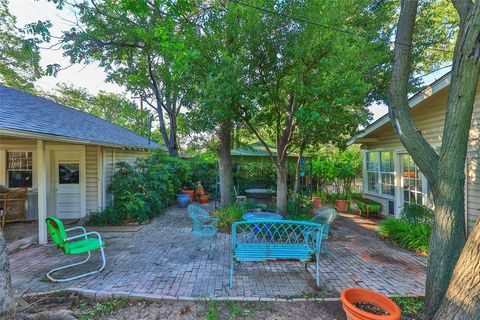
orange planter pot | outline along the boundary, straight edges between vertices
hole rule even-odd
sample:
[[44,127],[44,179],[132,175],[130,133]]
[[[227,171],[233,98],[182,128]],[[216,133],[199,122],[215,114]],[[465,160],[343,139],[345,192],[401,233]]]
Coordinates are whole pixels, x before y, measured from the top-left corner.
[[194,190],[190,189],[185,189],[181,191],[182,194],[186,194],[190,196],[190,203],[192,203],[194,199]]
[[207,195],[201,195],[203,196],[199,196],[198,201],[201,203],[208,203],[209,201],[209,196]]
[[337,211],[342,212],[346,212],[348,207],[348,201],[346,200],[336,200],[335,205]]
[[[372,290],[360,288],[347,288],[342,291],[341,298],[342,305],[348,320],[400,320],[401,316],[401,310],[394,302],[385,296]],[[366,312],[356,307],[354,304],[358,302],[374,304],[388,313],[388,315],[378,315]]]
[[312,196],[311,198],[312,202],[313,200],[314,208],[318,208],[317,209],[322,207],[322,199],[320,197]]

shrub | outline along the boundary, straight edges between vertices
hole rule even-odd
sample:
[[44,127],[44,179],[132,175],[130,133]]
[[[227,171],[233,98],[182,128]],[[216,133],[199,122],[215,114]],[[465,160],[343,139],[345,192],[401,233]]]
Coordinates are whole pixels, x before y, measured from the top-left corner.
[[218,229],[223,232],[231,232],[231,227],[234,222],[243,220],[242,216],[249,210],[244,205],[240,204],[234,204],[217,210],[212,213],[213,216],[219,219]]
[[408,222],[416,224],[417,223],[432,225],[434,217],[434,212],[429,208],[425,206],[414,204],[406,204],[403,209],[401,213],[401,219]]
[[[191,179],[192,182],[196,182],[201,181],[203,186],[207,192],[212,193],[215,191],[216,173],[217,175],[216,162],[216,156],[212,154],[208,153],[203,154],[195,155],[188,160],[191,170],[192,174]],[[190,188],[195,187],[192,185],[184,185]]]
[[410,250],[419,251],[423,253],[427,253],[431,228],[428,224],[416,224],[400,219],[389,218],[380,223],[378,229],[379,235],[392,241],[400,246]]
[[131,165],[124,162],[116,163],[117,169],[113,176],[109,190],[112,194],[114,199],[113,204],[102,211],[94,213],[91,215],[87,224],[94,225],[101,224],[116,225],[124,223],[127,220],[143,223],[158,215],[168,206],[173,202],[177,194],[185,183],[190,180],[191,173],[190,168],[185,160],[170,157],[158,151],[152,153],[149,158],[139,158]]
[[311,220],[311,216],[310,213],[313,209],[313,201],[307,197],[301,196],[297,196],[297,199],[294,201],[289,201],[288,206],[288,212],[285,218],[292,220]]

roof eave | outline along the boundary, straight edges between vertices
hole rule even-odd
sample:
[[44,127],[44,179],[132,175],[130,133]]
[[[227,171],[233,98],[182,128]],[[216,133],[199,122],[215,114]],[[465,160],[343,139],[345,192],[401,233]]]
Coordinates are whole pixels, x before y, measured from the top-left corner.
[[0,128],[0,135],[4,135],[8,136],[25,138],[32,139],[37,139],[48,140],[58,142],[63,142],[79,144],[94,145],[98,145],[108,147],[120,148],[125,149],[140,149],[144,150],[155,149],[161,148],[161,146],[157,146],[152,145],[151,147],[141,146],[135,146],[127,145],[115,144],[99,141],[87,140],[55,135],[51,135],[47,134],[21,130],[4,128]]
[[[412,109],[426,99],[450,85],[450,73],[443,76],[411,97],[409,100],[409,105]],[[361,140],[362,138],[366,138],[369,134],[383,126],[387,124],[390,120],[388,114],[383,116],[368,126],[362,131],[350,139],[347,143],[348,146],[354,144],[360,144],[366,142]]]

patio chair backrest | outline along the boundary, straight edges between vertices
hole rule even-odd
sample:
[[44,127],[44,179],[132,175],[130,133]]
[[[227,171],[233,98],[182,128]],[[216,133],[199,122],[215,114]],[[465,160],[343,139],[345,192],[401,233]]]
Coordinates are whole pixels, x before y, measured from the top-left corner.
[[199,206],[194,204],[190,204],[187,209],[190,216],[192,220],[193,228],[194,231],[199,231],[197,230],[203,229],[202,228],[204,224],[201,220],[207,220],[209,219],[209,215],[207,211]]
[[338,211],[334,208],[327,208],[323,209],[319,209],[316,214],[312,220],[313,221],[317,223],[331,224],[338,216]]
[[58,218],[52,217],[47,217],[46,219],[47,229],[53,241],[57,248],[63,251],[65,251],[67,244],[66,240],[67,236],[63,223]]

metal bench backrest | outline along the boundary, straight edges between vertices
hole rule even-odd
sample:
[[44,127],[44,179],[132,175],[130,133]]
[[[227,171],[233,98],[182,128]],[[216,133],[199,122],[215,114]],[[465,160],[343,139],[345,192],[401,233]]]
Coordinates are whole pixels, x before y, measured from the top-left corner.
[[316,253],[320,251],[323,228],[323,225],[311,222],[287,220],[258,220],[256,221],[245,221],[235,222],[232,226],[232,250],[234,251],[238,246],[247,245],[254,250],[261,248],[265,248],[269,250],[274,248],[279,249],[285,248],[286,250],[298,247],[308,247],[312,253]]

